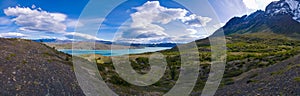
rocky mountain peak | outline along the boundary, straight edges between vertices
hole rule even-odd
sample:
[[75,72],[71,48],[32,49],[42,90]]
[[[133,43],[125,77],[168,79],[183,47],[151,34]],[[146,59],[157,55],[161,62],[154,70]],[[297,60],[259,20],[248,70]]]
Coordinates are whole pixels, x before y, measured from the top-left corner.
[[300,0],[281,0],[279,1],[275,1],[269,4],[266,8],[266,14],[271,16],[280,15],[291,15],[293,18],[295,20],[299,22],[300,22]]
[[256,33],[261,32],[272,32],[277,34],[281,34],[289,37],[296,38],[298,39],[300,35],[300,26],[300,0],[282,0],[278,1],[275,1],[271,3],[266,7],[265,11],[259,10],[249,15],[245,15],[241,17],[235,17],[229,20],[221,29],[222,30],[218,30],[212,35],[214,36],[218,36],[217,34],[224,31],[225,35],[236,34]]

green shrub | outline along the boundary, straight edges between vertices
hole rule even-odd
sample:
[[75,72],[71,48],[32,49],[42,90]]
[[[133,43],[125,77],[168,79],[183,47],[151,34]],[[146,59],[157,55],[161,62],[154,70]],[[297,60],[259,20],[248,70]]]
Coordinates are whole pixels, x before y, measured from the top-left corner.
[[232,77],[235,77],[241,75],[243,72],[243,70],[237,69],[238,70],[234,70],[226,72],[225,71],[224,78]]
[[296,77],[295,76],[294,81],[299,82],[300,82],[300,77]]
[[254,83],[259,81],[257,80],[253,80],[251,79],[246,82],[248,85],[248,83],[252,83],[253,82]]
[[119,77],[115,75],[114,75],[110,78],[110,82],[117,85],[124,86],[130,86],[130,84]]
[[231,78],[227,78],[229,79],[224,79],[223,83],[226,85],[229,85],[234,84],[234,80]]
[[257,73],[252,75],[248,78],[253,78],[259,75]]

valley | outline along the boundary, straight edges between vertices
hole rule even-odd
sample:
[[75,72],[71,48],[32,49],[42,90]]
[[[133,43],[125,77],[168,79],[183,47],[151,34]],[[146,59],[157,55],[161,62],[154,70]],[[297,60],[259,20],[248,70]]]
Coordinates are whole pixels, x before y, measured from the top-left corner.
[[[197,79],[195,85],[189,95],[192,96],[198,96],[202,94],[206,84],[217,84],[208,80],[208,78],[224,71],[221,82],[216,88],[215,96],[299,96],[300,94],[300,0],[280,0],[274,1],[267,5],[264,10],[258,10],[243,16],[239,15],[228,20],[225,25],[213,31],[210,35],[200,34],[203,30],[200,31],[196,28],[204,28],[215,23],[214,18],[203,16],[196,14],[190,13],[179,4],[176,5],[172,0],[158,1],[147,0],[137,2],[141,4],[134,3],[130,6],[120,10],[124,5],[116,8],[113,12],[103,19],[103,25],[99,26],[92,21],[97,21],[95,18],[90,20],[85,18],[81,23],[92,22],[87,26],[96,25],[106,32],[101,33],[104,37],[99,37],[91,35],[93,31],[89,30],[85,30],[87,34],[83,32],[79,33],[74,32],[74,23],[67,15],[60,13],[54,13],[42,10],[41,8],[37,9],[35,5],[31,7],[9,7],[4,10],[4,18],[0,17],[1,23],[8,23],[8,26],[1,25],[0,28],[9,26],[17,32],[0,32],[0,95],[3,96],[72,96],[81,96],[98,94],[128,96],[134,95],[139,96],[161,96],[168,92],[178,84],[191,85],[190,82],[179,82],[181,76],[186,76],[184,79],[192,81],[189,77]],[[147,86],[138,86],[125,81],[117,70],[116,64],[128,64],[125,60],[129,60],[130,66],[125,66],[128,70],[131,65],[133,70],[130,75],[136,75],[133,73],[146,74],[151,72],[151,68],[156,69],[150,64],[162,64],[166,63],[166,69],[161,78],[156,82]],[[108,41],[104,41],[113,38],[114,31],[118,31],[116,27],[125,27],[129,27],[129,30],[118,30],[126,33],[118,33],[120,42]],[[214,46],[210,43],[211,38],[224,38],[227,42],[222,46]],[[225,69],[213,71],[213,64],[217,64],[226,59]],[[213,48],[226,49],[226,55],[213,55]],[[132,22],[125,23],[124,26],[118,25],[121,21],[125,22],[125,17],[132,19]],[[184,69],[183,67],[194,67],[193,64],[200,67],[196,71]],[[127,15],[123,17],[117,12],[126,10]],[[161,26],[170,23],[175,23],[176,27],[164,28],[172,25]],[[165,63],[156,59],[152,60],[151,56],[157,56],[154,58],[165,59]],[[183,42],[177,44],[168,42],[172,42],[178,40]],[[78,27],[85,29],[83,24],[78,23]],[[142,84],[146,84],[144,81],[132,80]],[[171,34],[179,35],[173,37],[166,33],[170,31]],[[182,66],[182,61],[186,61],[186,65]],[[217,63],[213,57],[220,59]],[[184,28],[180,25],[176,23],[185,24]],[[25,22],[29,17],[31,22]],[[196,75],[189,74],[200,72]],[[190,52],[195,49],[198,52]],[[120,59],[122,56],[129,57]],[[78,41],[73,38],[77,37]],[[163,56],[152,55],[158,54]],[[170,6],[162,6],[170,4]],[[72,16],[75,14],[67,14]],[[192,47],[195,43],[196,47]],[[100,81],[102,78],[104,82]],[[117,94],[110,94],[114,92]]]
[[[255,87],[261,81],[254,78],[259,77],[264,74],[260,74],[260,73],[270,69],[275,66],[279,66],[283,67],[294,66],[293,68],[298,68],[298,63],[288,59],[291,58],[297,58],[300,51],[300,41],[282,35],[278,35],[270,33],[254,33],[256,34],[234,35],[229,35],[226,37],[228,50],[227,51],[227,62],[225,72],[220,87],[221,91],[217,91],[218,94],[224,95],[223,91],[228,92],[225,94],[229,95],[241,91],[240,94],[245,94],[249,91],[252,94],[259,94],[260,92],[249,90],[246,87],[250,84]],[[89,58],[89,60],[96,62],[101,75],[107,83],[113,84],[112,88],[118,90],[115,92],[122,92],[122,94],[151,94],[147,92],[157,92],[154,94],[163,94],[169,90],[174,85],[178,78],[180,71],[180,54],[178,50],[175,46],[174,48],[169,50],[163,51],[159,51],[166,56],[168,64],[167,69],[164,76],[158,82],[153,85],[146,87],[141,87],[132,85],[121,79],[118,75],[114,70],[111,59],[109,57],[97,56],[96,60],[94,61],[93,58]],[[211,59],[210,48],[208,39],[195,41],[197,42],[201,64],[199,66],[201,67],[200,72],[197,83],[192,94],[195,95],[200,94],[203,87],[208,77],[208,73],[210,72],[210,63]],[[145,74],[150,70],[150,66],[148,60],[150,52],[145,54],[129,55],[132,67],[139,73]],[[287,69],[279,74],[273,73],[273,75],[269,72],[269,75],[264,75],[264,78],[273,78],[273,76],[279,76],[295,69]],[[228,86],[239,86],[240,83],[245,83],[246,90],[236,90],[231,88]],[[288,92],[292,92],[297,93],[296,87],[292,87],[287,91],[282,91],[283,93]],[[269,89],[270,93],[266,93],[266,95],[271,94],[278,94],[273,89]],[[282,62],[287,62],[283,60],[293,62],[288,65],[286,63],[282,64]],[[298,78],[294,75],[288,78]],[[275,85],[271,87],[277,88]],[[144,92],[146,88],[148,91]],[[267,81],[270,83],[273,81]],[[230,91],[226,88],[230,88]],[[85,54],[85,59],[87,56]],[[272,70],[275,71],[275,68]]]

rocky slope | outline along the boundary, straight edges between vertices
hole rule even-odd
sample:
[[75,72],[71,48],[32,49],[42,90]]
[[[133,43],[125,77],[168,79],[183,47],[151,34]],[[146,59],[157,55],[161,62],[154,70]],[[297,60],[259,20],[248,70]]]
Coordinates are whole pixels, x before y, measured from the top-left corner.
[[71,95],[82,96],[84,95],[82,91],[77,82],[73,69],[71,60],[71,56],[65,54],[57,51],[43,44],[27,40],[17,39],[0,39],[0,54],[1,52],[0,61],[0,96],[18,96],[22,95],[28,96],[32,95],[41,96],[62,96]]

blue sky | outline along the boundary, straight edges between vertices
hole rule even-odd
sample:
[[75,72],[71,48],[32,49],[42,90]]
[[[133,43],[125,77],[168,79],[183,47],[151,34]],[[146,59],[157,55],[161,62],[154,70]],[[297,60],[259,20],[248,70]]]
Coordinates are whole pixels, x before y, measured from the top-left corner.
[[56,0],[0,0],[0,37],[9,38],[39,39],[42,38],[53,38],[63,40],[110,40],[123,42],[140,43],[151,43],[174,42],[188,42],[205,37],[213,33],[217,29],[219,28],[231,18],[235,16],[240,16],[254,12],[256,10],[264,10],[267,4],[275,0],[193,0],[186,1],[184,0],[161,0],[157,1],[151,0],[150,1],[144,0],[91,0]]

